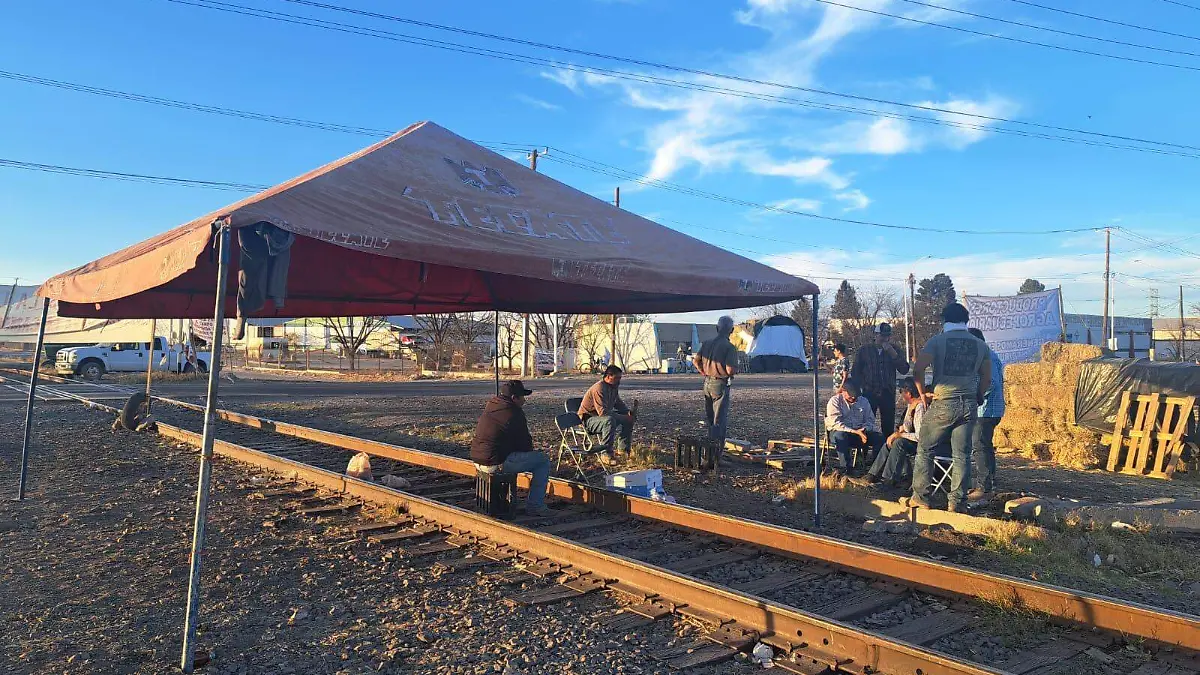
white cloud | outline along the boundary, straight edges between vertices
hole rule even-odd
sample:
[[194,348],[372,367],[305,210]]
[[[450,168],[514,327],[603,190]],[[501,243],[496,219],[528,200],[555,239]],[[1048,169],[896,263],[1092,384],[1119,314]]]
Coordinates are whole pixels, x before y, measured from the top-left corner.
[[[1019,106],[1014,102],[1003,97],[992,95],[981,101],[956,98],[940,102],[930,101],[923,101],[919,105],[987,117],[1012,117],[1019,111]],[[992,125],[991,121],[977,117],[969,117],[947,113],[932,113],[936,118],[971,126],[965,127],[952,127],[942,128],[944,142],[952,148],[961,149],[981,140],[987,135],[986,128]]]
[[551,111],[558,111],[563,110],[561,106],[550,102],[539,99],[523,94],[518,93],[514,95],[515,99],[533,107]]
[[848,204],[842,211],[846,212],[864,209],[868,207],[871,201],[859,188],[845,192],[838,193],[834,196],[836,200],[847,203]]
[[[820,210],[822,206],[822,201],[809,198],[790,198],[771,202],[767,205],[774,209],[809,212],[816,212]],[[778,213],[767,211],[756,211],[752,214],[763,215],[772,215]]]

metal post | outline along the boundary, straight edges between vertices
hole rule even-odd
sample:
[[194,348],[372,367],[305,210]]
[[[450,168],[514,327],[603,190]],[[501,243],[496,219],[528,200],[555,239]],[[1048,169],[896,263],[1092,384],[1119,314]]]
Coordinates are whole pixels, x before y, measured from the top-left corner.
[[819,294],[814,293],[812,297],[812,325],[811,344],[812,356],[810,360],[810,367],[812,375],[813,405],[814,473],[814,525],[820,528],[821,522],[820,491],[820,484],[822,469],[822,431],[820,427],[819,372],[820,360],[818,338],[818,316]]
[[19,278],[15,278],[8,294],[8,298],[5,304],[3,316],[0,320],[0,329],[5,326],[12,301],[15,294],[15,290],[19,282]]
[[154,349],[156,338],[156,319],[152,318],[150,326],[150,339],[147,360],[146,381],[145,390],[147,414],[149,414],[151,407],[151,390],[152,376],[154,361]]
[[215,431],[215,417],[221,360],[227,280],[230,260],[230,229],[225,224],[219,230],[219,260],[217,272],[216,293],[208,385],[206,398],[195,515],[184,635],[181,659],[181,668],[184,673],[191,673],[193,668],[194,647],[199,606],[201,565],[205,533]]
[[522,361],[520,373],[522,378],[527,377],[529,364],[529,345],[530,341],[529,320],[529,314],[522,314]]
[[1111,229],[1106,227],[1105,232],[1106,237],[1105,250],[1104,293],[1104,307],[1103,311],[1101,343],[1106,350],[1109,346],[1108,340],[1109,334],[1109,308],[1111,288],[1110,257],[1110,251]]
[[1060,341],[1064,343],[1068,341],[1067,338],[1064,308],[1064,301],[1062,293],[1062,287],[1061,284],[1058,288],[1059,292],[1059,304],[1060,326],[1061,335],[1060,336]]
[[495,389],[495,395],[500,395],[500,356],[499,352],[500,330],[500,311],[494,311],[494,367]]
[[310,368],[310,348],[308,334],[308,319],[305,317],[303,328],[303,337],[305,349],[305,369],[307,372]]
[[[1185,329],[1184,306],[1184,294],[1183,285],[1181,285],[1179,291],[1179,336],[1177,357],[1179,361],[1184,361],[1185,341]],[[1151,329],[1153,337],[1153,325]]]
[[553,365],[551,373],[556,376],[558,372],[559,344],[558,337],[559,319],[560,315],[554,314],[553,317],[552,335],[553,339]]
[[610,351],[610,360],[609,365],[617,365],[617,328],[618,324],[617,319],[617,315],[611,315],[611,328]]
[[32,417],[41,359],[50,302],[50,298],[44,298],[39,330],[34,353],[25,420],[18,491],[16,499],[19,501],[24,499],[27,472],[28,456],[31,437]]
[[907,290],[907,285],[902,291],[902,295],[904,310],[904,332],[906,351],[906,361],[911,359],[910,320],[910,314]]

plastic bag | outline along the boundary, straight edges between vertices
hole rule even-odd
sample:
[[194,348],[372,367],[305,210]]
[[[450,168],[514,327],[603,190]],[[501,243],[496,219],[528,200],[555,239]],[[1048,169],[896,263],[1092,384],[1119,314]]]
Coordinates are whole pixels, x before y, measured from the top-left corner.
[[412,487],[411,482],[400,476],[389,474],[382,477],[379,482],[384,485],[391,488],[400,490]]
[[766,668],[770,668],[774,667],[773,659],[774,653],[772,647],[759,641],[753,649],[751,653],[751,661]]
[[352,457],[348,464],[346,471],[347,476],[366,481],[373,481],[373,475],[370,460],[370,456],[364,452],[360,452]]

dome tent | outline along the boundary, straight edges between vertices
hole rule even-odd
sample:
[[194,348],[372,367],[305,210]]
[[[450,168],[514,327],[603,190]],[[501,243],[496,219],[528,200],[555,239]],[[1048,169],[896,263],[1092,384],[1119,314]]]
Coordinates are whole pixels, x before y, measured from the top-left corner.
[[747,352],[750,359],[750,371],[754,373],[773,372],[789,372],[802,373],[808,371],[808,361],[805,350],[805,335],[803,329],[791,318],[781,315],[777,315],[756,323],[754,329],[754,337]]

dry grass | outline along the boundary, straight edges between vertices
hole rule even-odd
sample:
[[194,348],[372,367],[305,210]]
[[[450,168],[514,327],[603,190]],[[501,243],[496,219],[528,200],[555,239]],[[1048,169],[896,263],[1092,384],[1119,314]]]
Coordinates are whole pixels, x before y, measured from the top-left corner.
[[997,446],[1012,447],[1035,459],[1049,459],[1066,466],[1077,468],[1095,467],[1106,459],[1107,451],[1100,443],[1100,435],[1074,425],[1074,398],[1082,362],[1102,355],[1099,347],[1088,345],[1065,344],[1056,342],[1042,345],[1041,362],[1009,365],[1005,369],[1006,414],[996,432]]
[[[847,477],[839,473],[823,473],[821,477],[821,489],[827,491],[838,491],[871,498],[878,498],[878,494],[874,493],[868,488],[850,481]],[[790,499],[806,502],[811,501],[815,483],[813,477],[807,477],[793,483],[781,492]]]
[[[152,376],[152,383],[180,383],[197,381],[207,379],[207,374],[196,373],[154,372]],[[114,384],[135,385],[144,385],[146,378],[145,371],[136,373],[112,373],[106,374],[103,380]]]

